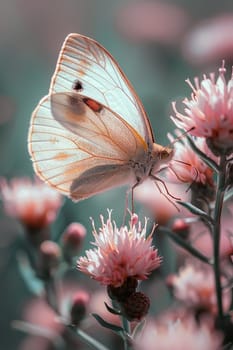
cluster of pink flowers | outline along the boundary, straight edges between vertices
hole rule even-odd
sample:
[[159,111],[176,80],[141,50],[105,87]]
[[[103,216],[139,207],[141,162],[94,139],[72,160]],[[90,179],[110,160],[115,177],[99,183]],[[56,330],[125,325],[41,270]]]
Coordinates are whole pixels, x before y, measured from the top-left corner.
[[[177,305],[181,305],[188,315],[185,320],[178,316],[175,320],[170,317],[166,325],[150,321],[140,336],[129,340],[134,343],[136,349],[182,350],[187,348],[193,350],[217,350],[228,337],[227,331],[220,333],[214,323],[209,321],[210,317],[221,322],[225,316],[232,328],[229,311],[231,303],[232,271],[233,241],[231,232],[232,206],[228,201],[227,216],[223,193],[232,187],[233,119],[233,74],[227,83],[225,77],[226,70],[223,64],[219,71],[219,76],[216,81],[214,75],[204,76],[202,82],[195,78],[194,85],[188,80],[192,90],[191,98],[183,99],[184,111],[179,113],[174,102],[173,107],[175,114],[172,118],[177,127],[186,131],[182,135],[180,131],[175,131],[177,138],[169,134],[170,141],[174,146],[174,153],[164,177],[160,182],[170,180],[173,184],[164,185],[166,193],[161,195],[159,184],[154,197],[149,182],[140,189],[136,190],[136,194],[150,209],[159,224],[163,225],[173,240],[206,265],[196,264],[191,260],[185,265],[180,264],[178,272],[168,276],[167,281]],[[100,215],[101,227],[97,230],[93,219],[92,224],[94,241],[92,249],[86,250],[85,255],[78,258],[77,269],[106,287],[109,298],[117,309],[106,306],[113,319],[117,315],[117,325],[106,322],[99,316],[100,322],[108,328],[114,327],[124,333],[118,324],[120,315],[128,321],[141,321],[149,311],[150,298],[141,291],[136,291],[139,281],[147,280],[152,271],[160,267],[162,260],[153,244],[153,232],[147,234],[148,219],[143,225],[136,214],[130,214],[129,225],[118,226],[112,219],[112,212],[108,210],[108,219]],[[38,181],[33,182],[28,179],[15,179],[8,183],[2,179],[0,183],[1,196],[3,200],[3,205],[7,215],[18,219],[29,231],[40,230],[48,227],[55,219],[62,204],[62,198],[57,192]],[[85,227],[78,223],[73,223],[66,228],[60,242],[54,242],[48,237],[37,247],[35,269],[38,278],[47,283],[47,287],[60,267],[61,259],[66,266],[71,265],[79,252],[86,233]],[[46,320],[45,326],[50,330],[50,340],[65,333],[67,324],[77,328],[85,317],[90,295],[82,291],[75,294],[69,310],[64,315],[61,311],[58,318],[56,307],[43,310],[40,306],[37,315],[39,322]],[[173,205],[174,195],[168,206],[167,201],[170,194],[170,188],[174,188],[181,193],[181,200],[178,204],[183,205],[183,211],[177,212],[177,206]],[[223,170],[225,178],[219,195],[216,189],[216,179]],[[178,184],[187,185],[192,195],[184,194],[186,189],[173,186]],[[196,199],[199,195],[206,196],[203,207]],[[180,254],[180,261],[184,262],[184,255]],[[48,293],[47,297],[50,307],[52,304]],[[211,192],[207,199],[206,188]],[[57,304],[59,308],[61,303],[58,296]],[[220,164],[224,164],[225,168],[221,169]],[[218,248],[214,243],[215,239],[218,243]]]

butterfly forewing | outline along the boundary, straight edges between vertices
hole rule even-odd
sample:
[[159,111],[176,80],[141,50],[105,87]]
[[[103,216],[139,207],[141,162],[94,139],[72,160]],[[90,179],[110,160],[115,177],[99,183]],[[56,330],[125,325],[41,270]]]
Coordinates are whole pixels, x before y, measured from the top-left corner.
[[118,114],[128,122],[143,138],[147,144],[153,144],[153,136],[148,118],[140,101],[130,83],[115,60],[106,49],[94,40],[78,34],[70,34],[66,39],[62,48],[58,61],[55,73],[52,79],[50,89],[50,93],[63,92],[69,92],[73,90],[99,102]]

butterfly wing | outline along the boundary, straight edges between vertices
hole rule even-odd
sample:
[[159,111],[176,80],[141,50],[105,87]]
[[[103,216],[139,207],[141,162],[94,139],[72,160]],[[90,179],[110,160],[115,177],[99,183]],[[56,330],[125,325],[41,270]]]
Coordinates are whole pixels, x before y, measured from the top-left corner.
[[33,113],[29,133],[29,151],[33,160],[35,171],[42,179],[63,193],[75,200],[81,200],[108,189],[131,182],[133,172],[130,161],[138,157],[142,158],[141,154],[147,150],[147,145],[141,137],[126,121],[106,107],[97,102],[79,94],[70,92],[71,93],[58,93],[46,96],[41,101]]
[[120,115],[143,137],[147,144],[152,144],[154,140],[151,126],[141,102],[130,83],[115,60],[108,51],[97,42],[87,37],[77,34],[70,34],[66,39],[64,43],[60,54],[55,72],[51,82],[50,93],[76,91],[90,98],[95,100],[109,108],[113,111]]

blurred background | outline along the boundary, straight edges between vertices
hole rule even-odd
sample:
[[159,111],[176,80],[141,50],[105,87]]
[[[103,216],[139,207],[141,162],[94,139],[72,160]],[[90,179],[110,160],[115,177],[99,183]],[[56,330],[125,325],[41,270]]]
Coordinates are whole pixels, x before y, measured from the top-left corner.
[[[185,95],[190,94],[190,88],[184,83],[185,79],[215,71],[221,66],[222,59],[226,59],[226,67],[230,69],[233,63],[233,5],[232,0],[213,1],[163,0],[159,1],[127,0],[77,0],[55,1],[12,0],[0,2],[0,176],[8,180],[14,177],[34,176],[31,162],[27,149],[27,137],[31,113],[41,98],[47,94],[51,77],[54,71],[59,51],[66,36],[71,32],[77,32],[94,38],[110,51],[126,74],[140,97],[150,118],[157,142],[168,145],[167,133],[175,128],[169,118],[172,113],[171,102],[175,100],[181,101]],[[9,252],[11,244],[22,229],[16,220],[7,218],[1,208],[0,219],[1,234],[0,239],[0,268],[1,274],[0,323],[0,349],[18,349],[23,337],[19,332],[12,330],[10,324],[12,319],[20,319],[25,301],[30,295],[18,272],[17,263]],[[125,189],[117,189],[76,204],[67,199],[52,229],[54,236],[58,236],[71,221],[80,221],[91,233],[89,217],[97,218],[109,208],[114,209],[114,218],[122,218],[125,199]],[[89,237],[85,242],[89,246]],[[142,210],[138,203],[138,211]]]

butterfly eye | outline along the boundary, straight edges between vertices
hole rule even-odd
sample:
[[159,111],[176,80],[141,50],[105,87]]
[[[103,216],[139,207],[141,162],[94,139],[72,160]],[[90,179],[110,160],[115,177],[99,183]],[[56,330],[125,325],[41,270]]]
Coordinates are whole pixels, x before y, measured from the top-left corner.
[[165,148],[160,152],[160,156],[161,160],[168,160],[173,154],[173,149],[169,148]]

